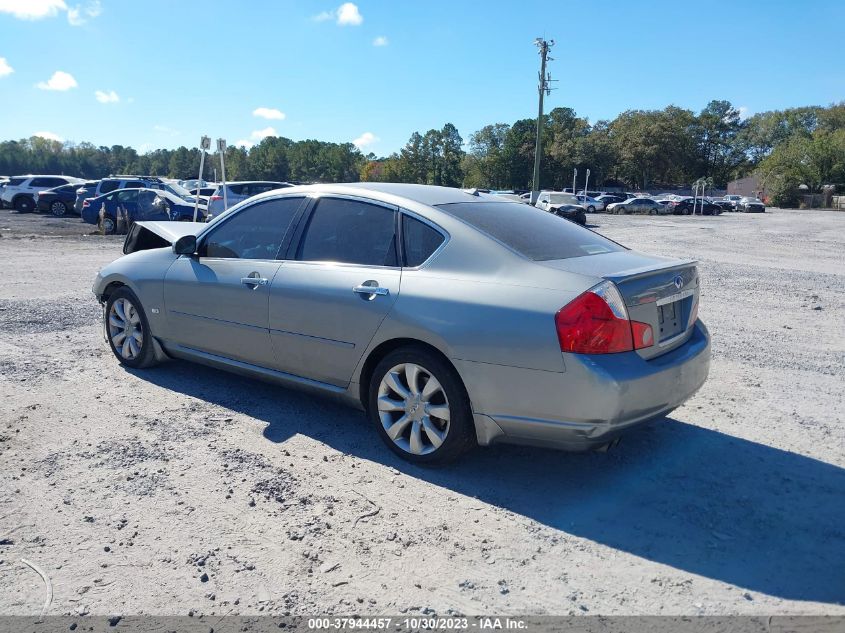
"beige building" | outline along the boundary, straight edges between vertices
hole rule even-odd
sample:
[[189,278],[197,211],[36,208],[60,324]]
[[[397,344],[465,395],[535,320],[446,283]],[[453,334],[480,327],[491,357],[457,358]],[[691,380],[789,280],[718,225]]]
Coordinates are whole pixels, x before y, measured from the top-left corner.
[[727,186],[727,195],[735,195],[757,197],[762,199],[765,194],[765,190],[760,181],[759,176],[754,175],[729,182]]

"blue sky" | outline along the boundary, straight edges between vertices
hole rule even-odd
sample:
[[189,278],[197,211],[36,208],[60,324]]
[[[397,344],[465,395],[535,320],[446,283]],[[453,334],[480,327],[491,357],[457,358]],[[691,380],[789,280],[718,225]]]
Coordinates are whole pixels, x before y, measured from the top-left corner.
[[567,105],[594,122],[629,109],[662,108],[671,103],[698,111],[713,98],[727,99],[746,113],[810,104],[824,105],[845,99],[845,49],[842,44],[845,4],[842,0],[769,1],[567,1],[361,0],[357,2],[265,0],[0,0],[0,139],[17,139],[40,133],[71,141],[130,145],[139,149],[196,145],[201,134],[251,143],[272,132],[298,140],[358,141],[362,151],[385,155],[402,147],[412,132],[454,122],[465,139],[484,124],[535,116],[538,57],[533,41],[537,35],[556,40],[549,69],[558,81],[545,109]]

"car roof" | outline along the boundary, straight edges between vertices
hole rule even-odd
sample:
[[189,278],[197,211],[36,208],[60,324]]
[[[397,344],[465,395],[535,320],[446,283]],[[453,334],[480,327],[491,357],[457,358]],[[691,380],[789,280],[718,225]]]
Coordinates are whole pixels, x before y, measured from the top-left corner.
[[[461,189],[429,185],[398,183],[384,183],[362,182],[358,183],[324,184],[295,186],[283,189],[285,194],[306,193],[331,193],[353,195],[363,195],[367,194],[371,197],[385,199],[393,197],[402,198],[425,205],[430,206],[463,202],[474,202],[496,200],[501,201],[501,197],[494,194],[471,193]],[[258,197],[268,197],[274,195],[278,195],[278,191],[261,193]]]

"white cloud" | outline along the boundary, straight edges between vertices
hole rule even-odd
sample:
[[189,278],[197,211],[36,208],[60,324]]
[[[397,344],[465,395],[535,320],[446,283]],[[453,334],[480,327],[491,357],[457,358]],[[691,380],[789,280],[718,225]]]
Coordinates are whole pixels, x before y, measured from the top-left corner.
[[254,143],[250,141],[245,139],[242,139],[235,142],[234,145],[243,147],[246,149],[250,149],[254,144]]
[[9,65],[5,57],[0,57],[0,77],[6,76],[13,73],[14,69]]
[[64,91],[77,87],[78,84],[73,76],[63,71],[56,71],[48,81],[38,83],[37,87],[43,90]]
[[738,109],[739,116],[740,120],[745,120],[751,114],[749,108],[746,106],[740,106]]
[[380,139],[370,132],[366,132],[351,142],[360,149],[367,146],[379,141]]
[[385,36],[377,36],[373,41],[373,46],[379,47],[383,47],[388,45],[389,43],[388,38]]
[[253,131],[250,136],[254,141],[259,141],[269,136],[277,136],[277,131],[272,127],[269,126],[263,129]]
[[59,11],[63,11],[67,10],[67,6],[63,0],[0,0],[0,13],[8,13],[19,19],[30,20],[36,20],[48,17],[55,17]]
[[286,114],[275,108],[259,107],[254,110],[252,114],[254,116],[270,120],[282,120],[286,118]]
[[351,2],[346,2],[337,9],[337,25],[359,25],[363,22],[363,18],[360,13],[357,5]]
[[84,8],[80,5],[70,8],[68,8],[67,13],[68,22],[73,26],[80,26],[86,23],[88,20],[99,16],[102,10],[99,0],[90,1]]
[[32,136],[40,137],[48,140],[60,142],[64,142],[65,139],[61,137],[54,133],[47,131],[41,131],[39,132],[35,132]]
[[95,93],[96,100],[101,103],[107,104],[108,103],[117,103],[120,99],[117,93],[113,90],[106,92],[100,90],[96,90]]
[[82,25],[90,19],[97,17],[102,11],[100,0],[92,0],[85,5],[76,5],[70,8],[64,0],[0,0],[0,13],[8,13],[19,19],[28,20],[37,20],[49,17],[55,17],[61,12],[66,12],[68,22],[74,26]]
[[335,19],[336,24],[343,26],[351,25],[355,26],[359,25],[364,21],[357,5],[351,2],[346,2],[336,9],[332,11],[324,11],[314,16],[313,20],[320,22]]

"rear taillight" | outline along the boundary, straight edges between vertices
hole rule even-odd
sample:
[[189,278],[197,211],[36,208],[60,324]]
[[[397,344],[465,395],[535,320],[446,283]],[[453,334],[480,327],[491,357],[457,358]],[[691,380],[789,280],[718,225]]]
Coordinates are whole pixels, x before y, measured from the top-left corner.
[[223,198],[222,196],[212,195],[209,200],[212,201],[218,201],[223,200]]
[[566,306],[560,309],[554,317],[561,351],[570,353],[593,354],[603,354],[625,352],[650,347],[654,342],[652,328],[648,324],[630,321],[624,302],[615,285],[609,281],[605,281],[579,296]]
[[90,205],[90,201],[86,199],[86,200],[83,201],[83,208],[89,207]]

